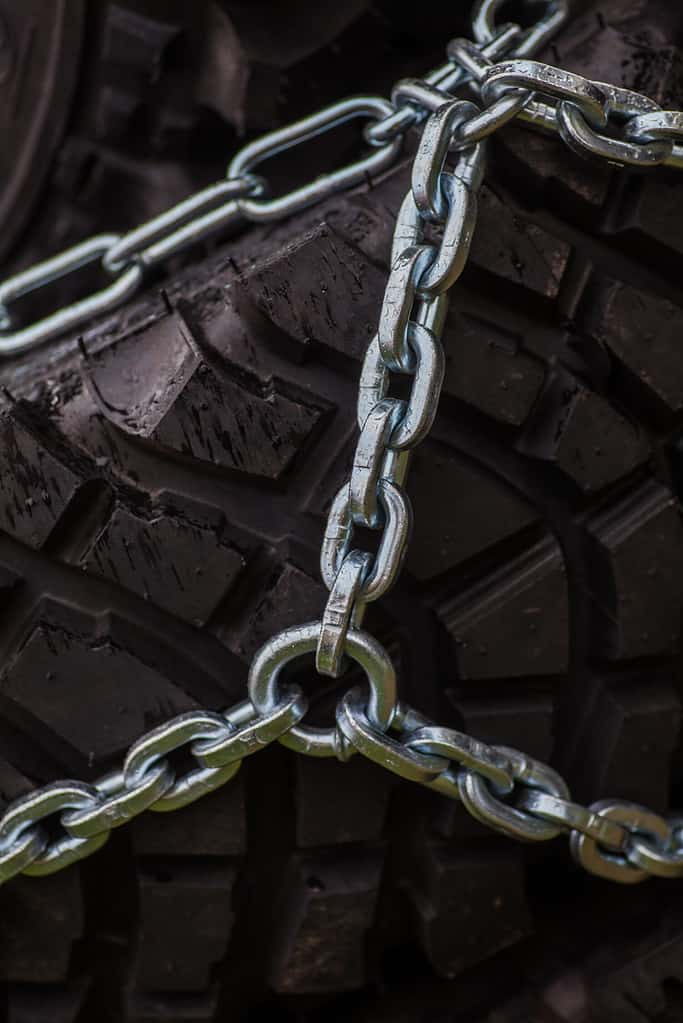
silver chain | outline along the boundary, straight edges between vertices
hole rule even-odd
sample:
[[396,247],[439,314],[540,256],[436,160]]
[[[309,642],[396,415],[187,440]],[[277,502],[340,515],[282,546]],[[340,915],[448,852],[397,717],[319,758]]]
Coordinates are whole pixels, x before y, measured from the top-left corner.
[[[466,264],[477,213],[477,192],[483,178],[486,138],[515,117],[532,128],[559,134],[574,151],[622,166],[683,166],[683,112],[665,110],[638,93],[597,82],[530,59],[568,18],[567,0],[546,0],[543,17],[526,29],[495,21],[502,0],[479,0],[473,19],[474,42],[458,38],[448,44],[448,61],[421,79],[403,79],[393,88],[391,102],[367,95],[344,100],[245,146],[230,163],[226,180],[207,188],[126,235],[97,236],[0,284],[0,355],[29,349],[119,304],[142,285],[145,270],[237,221],[269,221],[287,216],[392,164],[407,130],[422,125],[407,192],[395,225],[389,274],[376,333],[363,361],[357,407],[359,435],[350,475],[331,503],[321,553],[321,574],[330,594],[321,619],[279,632],[257,652],[249,672],[248,698],[222,713],[201,710],[181,714],[136,740],[119,770],[91,784],[68,780],[47,785],[13,802],[0,819],[0,884],[18,873],[49,874],[97,850],[113,830],[146,810],[173,811],[228,782],[246,757],[277,741],[302,754],[345,760],[359,753],[395,774],[460,801],[474,817],[495,830],[525,841],[545,841],[568,832],[573,858],[589,872],[623,883],[683,875],[683,817],[665,818],[629,801],[603,800],[586,807],[572,801],[566,782],[550,767],[506,746],[492,746],[433,722],[398,700],[396,676],[389,654],[362,626],[366,606],[386,593],[400,573],[411,531],[412,511],[405,485],[412,450],[432,428],[445,371],[441,337],[450,290]],[[315,137],[352,118],[366,118],[367,156],[273,199],[255,170],[270,156]],[[337,703],[334,726],[319,729],[304,723],[309,703],[298,685],[280,683],[280,673],[291,661],[314,653],[318,673],[338,678],[350,660],[363,670],[368,686],[352,688]],[[15,300],[98,259],[112,279],[106,287],[29,326],[14,328],[10,308]],[[353,545],[357,527],[378,532],[375,554]],[[390,394],[397,375],[411,378],[407,400]],[[478,103],[452,95],[467,85]],[[441,241],[435,245],[424,236],[436,228]]]

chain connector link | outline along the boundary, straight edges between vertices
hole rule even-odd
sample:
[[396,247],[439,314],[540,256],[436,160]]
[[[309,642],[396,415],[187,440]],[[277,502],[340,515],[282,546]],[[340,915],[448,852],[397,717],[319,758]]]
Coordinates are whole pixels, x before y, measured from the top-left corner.
[[[358,118],[383,119],[393,113],[394,109],[388,101],[380,97],[360,95],[339,101],[315,113],[255,140],[242,148],[230,162],[227,173],[228,178],[240,178],[249,173],[270,157],[304,143],[352,119]],[[238,209],[249,220],[261,223],[283,218],[378,173],[394,161],[403,142],[400,135],[381,145],[373,148],[370,153],[358,160],[297,188],[278,198],[269,199],[247,198],[237,200]]]

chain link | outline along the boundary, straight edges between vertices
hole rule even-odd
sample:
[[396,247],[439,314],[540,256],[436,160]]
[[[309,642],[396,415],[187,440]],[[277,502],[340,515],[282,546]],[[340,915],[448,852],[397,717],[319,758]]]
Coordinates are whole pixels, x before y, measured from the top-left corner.
[[[347,758],[359,753],[397,775],[460,801],[480,823],[524,841],[546,841],[568,832],[574,860],[591,873],[622,883],[683,875],[683,817],[667,818],[625,801],[600,801],[586,807],[572,801],[567,784],[552,768],[512,748],[488,745],[452,728],[436,724],[397,699],[396,675],[389,654],[362,626],[367,605],[383,596],[399,576],[412,529],[412,509],[405,485],[412,452],[432,428],[444,376],[445,358],[441,340],[450,290],[465,267],[477,216],[477,192],[484,175],[485,139],[513,119],[561,136],[575,151],[623,166],[683,165],[683,112],[665,111],[647,97],[530,59],[567,18],[567,0],[546,0],[541,17],[526,28],[495,23],[502,0],[478,0],[473,23],[475,41],[451,40],[447,62],[421,79],[403,79],[394,88],[391,102],[370,95],[350,98],[248,144],[232,159],[226,177],[125,235],[99,235],[0,284],[0,355],[23,351],[116,306],[141,286],[146,269],[238,221],[268,221],[289,215],[388,166],[396,158],[405,131],[422,124],[408,189],[396,220],[389,273],[376,332],[363,360],[357,406],[359,434],[350,474],[331,503],[320,556],[321,575],[330,595],[320,620],[284,630],[261,647],[250,667],[247,699],[220,714],[202,709],[182,714],[143,735],[130,747],[121,768],[90,784],[70,780],[46,785],[13,802],[0,818],[0,883],[19,873],[48,874],[96,851],[114,829],[147,810],[166,812],[184,806],[228,782],[245,758],[277,741],[308,756]],[[358,160],[273,199],[256,171],[264,161],[353,119],[368,119],[364,134],[371,150]],[[100,290],[26,328],[14,328],[11,309],[15,301],[98,260],[112,280]],[[336,678],[353,662],[363,671],[367,685],[350,689],[337,701],[334,724],[323,729],[305,723],[308,701],[298,686],[280,679],[285,668],[313,653],[318,674]],[[377,533],[374,553],[354,545],[358,528]],[[397,377],[409,377],[408,398],[392,395]],[[478,103],[452,95],[467,84]]]
[[[486,106],[486,115],[506,98],[521,102],[516,115],[522,123],[545,132],[559,134],[569,147],[581,156],[603,160],[620,167],[650,167],[662,165],[683,169],[683,114],[678,111],[665,111],[654,101],[639,93],[602,82],[596,82],[541,62],[517,57],[494,64],[482,51],[463,38],[449,43],[448,56],[470,74],[470,81]],[[473,136],[464,131],[461,142],[465,144]],[[527,102],[520,101],[520,90],[526,90]]]

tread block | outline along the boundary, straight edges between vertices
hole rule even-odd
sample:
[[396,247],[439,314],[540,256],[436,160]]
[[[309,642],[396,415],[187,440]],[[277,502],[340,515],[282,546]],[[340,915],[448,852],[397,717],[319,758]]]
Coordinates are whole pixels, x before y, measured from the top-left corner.
[[[195,707],[195,702],[173,682],[97,631],[90,635],[84,635],[47,621],[40,621],[33,624],[20,647],[4,666],[0,679],[0,693],[4,701],[13,703],[17,715],[41,722],[62,755],[69,752],[76,763],[85,762],[90,769],[111,756],[122,753],[140,734],[169,717]],[[85,688],[82,679],[90,680]]]
[[35,984],[13,984],[8,987],[6,993],[6,1023],[77,1023],[84,1005],[88,987],[87,982],[78,981],[67,985]]
[[442,977],[455,977],[469,967],[488,958],[532,933],[532,924],[524,893],[524,874],[520,861],[511,857],[508,849],[490,849],[490,843],[479,843],[468,851],[451,849],[446,842],[426,842],[417,854],[404,887],[414,909],[420,942],[432,966]]
[[617,0],[607,0],[601,10],[603,20],[602,24],[593,11],[573,20],[559,45],[563,67],[593,79],[636,90],[665,106],[675,104],[680,95],[681,56],[678,48],[669,44],[673,33],[669,28],[668,39],[649,10],[636,11],[637,4],[624,4]]
[[610,282],[598,297],[598,301],[591,311],[591,333],[608,348],[614,358],[638,389],[653,398],[660,406],[671,412],[679,411],[683,406],[683,365],[680,356],[680,332],[681,308],[665,298],[632,287],[621,282]]
[[33,984],[57,984],[63,981],[69,969],[72,944],[83,936],[84,924],[84,908],[78,869],[73,867],[60,873],[36,880],[30,877],[18,877],[0,889],[0,912],[3,922],[3,932],[0,947],[0,977],[10,982]]
[[[206,12],[203,25],[201,64],[194,94],[195,101],[214,110],[228,123],[234,125],[239,137],[255,132],[261,134],[270,129],[278,122],[278,92],[280,85],[280,70],[256,59],[254,54],[249,55],[228,12],[211,3]],[[248,9],[244,9],[242,15],[248,14]]]
[[327,591],[321,581],[313,578],[291,563],[287,562],[275,568],[267,586],[259,590],[260,595],[254,605],[248,603],[243,613],[222,630],[222,637],[228,646],[241,657],[248,659],[271,637],[294,622],[319,619],[327,598]]
[[247,841],[245,798],[243,768],[225,785],[216,791],[174,813],[145,813],[133,821],[128,830],[136,854],[149,857],[186,856],[217,857],[242,855],[246,851]]
[[235,549],[220,542],[212,531],[190,521],[158,514],[147,520],[119,505],[80,562],[86,571],[107,578],[143,596],[162,608],[198,625],[203,624],[236,579],[244,565],[243,558]]
[[649,458],[650,448],[640,427],[620,414],[599,395],[587,389],[567,373],[558,370],[549,381],[524,432],[515,445],[524,454],[552,463],[573,480],[585,495],[598,491],[626,475]]
[[653,1023],[680,1018],[683,982],[683,935],[680,927],[665,919],[659,928],[636,944],[634,949],[621,950],[621,961],[613,962],[606,968],[599,965],[592,978],[591,993],[594,999],[596,1018],[602,1020],[617,1020],[621,1023]]
[[119,4],[112,4],[109,9],[105,27],[102,60],[108,63],[127,66],[129,75],[132,71],[143,75],[151,81],[158,73],[165,49],[178,34],[181,26],[156,18],[149,17]]
[[483,185],[480,191],[477,229],[473,238],[470,258],[473,263],[492,274],[539,296],[549,299],[556,299],[571,250],[568,243],[553,237],[544,229],[524,219],[509,203],[504,201],[489,186]]
[[591,164],[569,150],[561,140],[544,137],[522,126],[505,129],[498,143],[504,151],[500,169],[497,173],[504,182],[514,181],[515,188],[533,200],[534,205],[545,205],[559,210],[568,218],[578,218],[582,223],[595,216],[607,199],[612,172],[607,163]]
[[[680,258],[683,253],[683,242],[677,227],[676,217],[680,208],[680,197],[675,180],[665,179],[654,182],[645,180],[638,182],[638,186],[625,194],[622,203],[615,213],[610,228],[616,235],[623,234],[628,242],[634,247],[639,244],[657,243],[651,246],[654,257],[664,273],[678,281]],[[663,247],[664,251],[657,252],[657,247]],[[676,108],[680,107],[680,99],[676,104]],[[679,60],[683,70],[683,61]]]
[[244,290],[256,307],[304,351],[312,341],[356,359],[361,359],[376,328],[379,307],[387,276],[370,262],[358,248],[353,247],[324,223],[281,250],[276,256],[266,260],[254,270],[241,278]]
[[139,91],[130,92],[119,86],[103,85],[98,94],[96,108],[93,115],[97,134],[100,138],[106,138],[111,141],[122,138],[129,129],[134,116],[141,106]]
[[321,409],[285,396],[273,381],[266,388],[242,369],[239,380],[231,379],[228,366],[203,354],[179,316],[168,316],[137,335],[130,336],[96,354],[88,361],[86,371],[91,393],[105,419],[125,434],[156,443],[169,451],[244,473],[276,480],[285,471],[323,414]]
[[38,549],[49,536],[60,516],[81,486],[82,477],[78,469],[66,464],[62,452],[57,452],[32,423],[27,403],[19,402],[0,413],[0,455],[3,465],[12,467],[11,472],[5,470],[0,477],[0,527],[23,542]]
[[4,805],[28,793],[33,787],[28,778],[14,765],[2,757],[0,757],[0,799]]
[[457,309],[457,302],[452,305],[444,328],[444,345],[446,356],[445,392],[475,407],[498,421],[515,426],[521,425],[529,414],[542,386],[545,373],[540,361],[519,350],[522,338],[507,327]]
[[224,954],[231,932],[233,920],[231,901],[236,870],[223,862],[162,859],[142,862],[138,867],[139,929],[130,976],[132,984],[138,989],[155,992],[170,991],[201,991],[208,986],[212,969]]
[[[432,578],[460,564],[496,543],[517,533],[537,520],[537,513],[531,505],[497,477],[462,457],[450,447],[429,440],[416,450],[410,476],[410,494],[414,508],[415,530],[408,552],[406,566],[420,580]],[[434,536],[440,537],[440,544],[434,545]]]
[[219,991],[217,985],[206,992],[188,994],[180,992],[169,994],[163,992],[147,993],[130,992],[126,1000],[126,1010],[125,1023],[210,1023],[216,1019],[219,997]]
[[378,839],[382,837],[388,806],[389,798],[394,786],[391,775],[361,757],[354,757],[343,765],[334,760],[312,760],[298,756],[294,761],[297,795],[295,802],[297,845],[304,848],[309,847]]
[[553,706],[551,695],[529,695],[510,698],[495,696],[480,699],[472,698],[453,699],[454,705],[462,716],[466,733],[492,745],[504,745],[522,749],[531,756],[545,762],[551,758],[553,742]]
[[271,986],[279,993],[302,993],[353,989],[362,985],[364,978],[364,938],[373,920],[384,854],[378,850],[341,854],[337,850],[334,860],[328,860],[322,855],[295,855],[291,859],[286,872],[280,902],[276,906],[274,922],[276,927],[268,977]]
[[592,596],[595,607],[593,645],[594,655],[612,660],[621,660],[674,653],[678,648],[681,602],[680,580],[683,569],[683,530],[676,502],[668,490],[651,481],[588,522],[589,560],[592,571]]
[[381,201],[374,199],[372,191],[366,195],[356,195],[346,198],[326,215],[326,221],[335,232],[346,240],[351,246],[360,250],[375,264],[388,267],[397,212],[402,198],[409,186],[409,174],[398,171],[394,173],[389,181],[383,181],[381,189]]
[[[550,761],[553,745],[553,704],[551,695],[532,694],[507,697],[497,692],[488,696],[470,697],[460,691],[448,690],[446,694],[461,722],[460,727],[467,733],[491,745],[504,745],[519,749],[546,763]],[[429,823],[440,837],[457,840],[492,837],[490,830],[470,816],[462,805],[452,800],[442,799],[435,807]]]
[[603,683],[585,729],[585,737],[575,768],[586,799],[615,796],[651,807],[658,812],[666,812],[669,807],[669,793],[671,758],[678,744],[681,716],[680,701],[671,682],[655,677],[646,682],[614,684]]
[[436,613],[454,640],[459,677],[463,679],[481,679],[514,676],[561,674],[567,670],[569,651],[569,606],[564,564],[560,548],[553,539],[538,544],[462,594],[441,604]]

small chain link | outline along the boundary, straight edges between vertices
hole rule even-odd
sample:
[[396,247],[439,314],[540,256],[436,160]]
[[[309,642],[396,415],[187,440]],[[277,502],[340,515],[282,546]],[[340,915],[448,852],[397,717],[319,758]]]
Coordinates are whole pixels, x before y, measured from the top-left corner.
[[[350,475],[331,502],[319,562],[329,597],[320,620],[287,629],[270,639],[253,658],[248,681],[248,699],[221,713],[200,710],[184,713],[143,735],[129,750],[121,768],[90,784],[69,780],[46,785],[13,802],[0,818],[0,884],[19,873],[48,874],[96,851],[114,830],[147,810],[163,812],[180,808],[225,784],[238,770],[243,759],[277,741],[302,754],[345,760],[359,753],[399,776],[460,801],[476,819],[499,832],[526,841],[545,841],[567,832],[575,861],[593,874],[626,884],[650,877],[683,877],[683,817],[665,818],[631,802],[602,800],[586,807],[572,801],[567,784],[552,768],[512,748],[490,745],[434,722],[398,700],[395,670],[387,652],[362,626],[367,605],[385,595],[399,575],[411,534],[413,512],[405,486],[412,452],[432,428],[444,376],[445,358],[441,340],[450,290],[465,267],[476,221],[478,188],[483,180],[486,138],[513,119],[561,137],[575,151],[623,166],[683,165],[683,112],[665,111],[647,97],[530,59],[568,18],[566,0],[545,0],[542,16],[526,28],[495,23],[502,0],[478,0],[473,23],[475,42],[457,38],[448,45],[448,61],[421,79],[403,79],[394,88],[391,102],[372,96],[352,97],[248,144],[232,159],[225,181],[214,184],[123,236],[101,234],[0,284],[0,355],[24,351],[115,307],[142,285],[145,270],[235,222],[268,221],[287,216],[390,165],[396,158],[405,132],[421,125],[408,191],[397,214],[390,267],[377,329],[363,360],[357,405],[359,434]],[[274,199],[255,172],[270,157],[354,119],[368,119],[364,134],[371,152],[351,163]],[[112,279],[103,289],[27,327],[14,328],[10,307],[18,299],[99,260]],[[288,665],[314,653],[317,673],[336,678],[353,662],[365,673],[366,686],[349,689],[337,702],[334,725],[323,728],[304,723],[309,703],[298,686],[279,678]],[[355,545],[357,529],[376,532],[374,553]],[[399,377],[409,377],[408,398],[391,394]],[[452,95],[468,85],[477,103]]]

